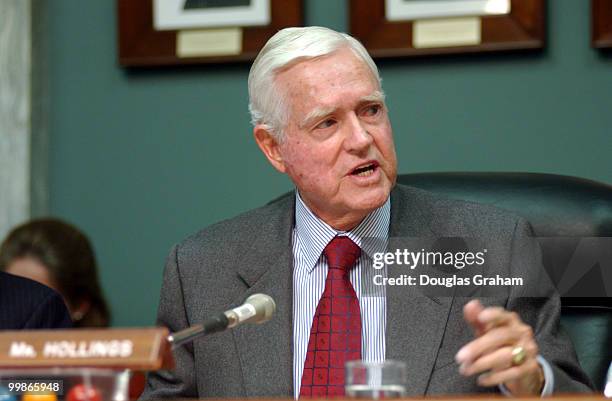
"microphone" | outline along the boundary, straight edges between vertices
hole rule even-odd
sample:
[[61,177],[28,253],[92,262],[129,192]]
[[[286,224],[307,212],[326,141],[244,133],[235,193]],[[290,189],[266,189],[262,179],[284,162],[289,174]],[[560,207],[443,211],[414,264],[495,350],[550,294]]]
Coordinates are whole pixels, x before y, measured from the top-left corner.
[[224,312],[216,314],[199,324],[169,335],[167,339],[172,344],[173,348],[194,340],[199,337],[222,331],[228,328],[232,328],[244,323],[251,323],[260,324],[270,320],[276,308],[275,302],[270,296],[263,294],[253,294],[247,298],[242,305]]

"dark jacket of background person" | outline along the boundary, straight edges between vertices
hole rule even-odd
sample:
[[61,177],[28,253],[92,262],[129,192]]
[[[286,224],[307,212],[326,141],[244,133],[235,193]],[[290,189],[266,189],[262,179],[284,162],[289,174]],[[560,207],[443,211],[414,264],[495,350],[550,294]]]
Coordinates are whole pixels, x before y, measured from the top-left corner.
[[27,279],[0,272],[0,330],[40,329],[69,328],[72,324],[70,316],[61,296],[51,289],[32,280]]

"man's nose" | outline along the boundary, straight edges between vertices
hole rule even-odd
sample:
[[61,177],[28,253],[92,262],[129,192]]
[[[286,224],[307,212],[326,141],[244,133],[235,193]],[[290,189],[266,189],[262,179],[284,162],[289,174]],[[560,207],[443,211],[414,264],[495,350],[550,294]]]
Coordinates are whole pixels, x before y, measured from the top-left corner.
[[361,151],[369,148],[373,141],[372,137],[368,131],[367,126],[355,113],[351,113],[349,120],[347,136],[345,140],[345,144],[348,151]]

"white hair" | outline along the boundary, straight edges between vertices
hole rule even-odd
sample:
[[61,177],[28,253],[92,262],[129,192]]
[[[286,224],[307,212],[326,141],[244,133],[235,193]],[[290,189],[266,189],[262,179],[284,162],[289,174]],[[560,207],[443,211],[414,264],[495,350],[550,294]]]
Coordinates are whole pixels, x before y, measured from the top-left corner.
[[313,27],[294,27],[282,29],[269,39],[256,58],[250,70],[248,79],[249,101],[249,109],[253,126],[263,124],[280,142],[283,138],[283,132],[288,114],[282,94],[276,90],[274,80],[280,71],[298,62],[328,55],[343,48],[350,48],[369,68],[380,85],[381,79],[376,65],[362,44],[352,36],[323,27],[311,26]]

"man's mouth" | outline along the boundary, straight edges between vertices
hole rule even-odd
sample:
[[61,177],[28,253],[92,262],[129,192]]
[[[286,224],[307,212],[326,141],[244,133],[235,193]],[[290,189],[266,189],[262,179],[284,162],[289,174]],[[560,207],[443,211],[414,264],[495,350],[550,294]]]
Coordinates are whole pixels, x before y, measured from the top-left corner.
[[352,170],[350,174],[355,176],[364,177],[372,175],[378,167],[380,165],[376,162],[370,162]]

